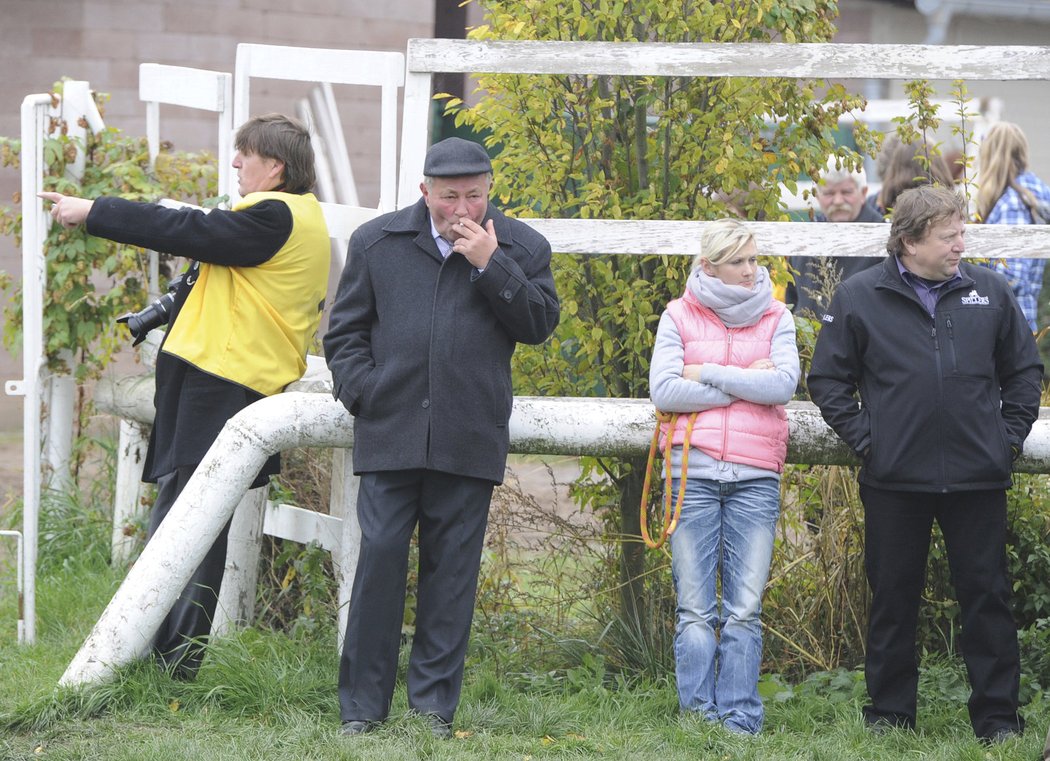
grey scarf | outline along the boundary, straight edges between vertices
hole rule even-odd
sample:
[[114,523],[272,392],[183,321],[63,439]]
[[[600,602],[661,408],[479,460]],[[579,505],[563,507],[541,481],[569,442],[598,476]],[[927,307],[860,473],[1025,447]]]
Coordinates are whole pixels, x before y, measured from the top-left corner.
[[716,277],[708,276],[698,267],[689,277],[687,283],[687,291],[700,303],[713,311],[727,327],[734,328],[750,326],[756,324],[772,303],[772,288],[768,270],[764,267],[758,267],[754,288],[748,289],[742,286],[728,285]]

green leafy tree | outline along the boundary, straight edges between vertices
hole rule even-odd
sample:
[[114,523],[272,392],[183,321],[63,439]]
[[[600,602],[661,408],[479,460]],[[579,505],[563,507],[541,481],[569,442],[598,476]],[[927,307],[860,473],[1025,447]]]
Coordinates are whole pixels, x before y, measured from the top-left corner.
[[[726,216],[731,205],[751,219],[788,219],[780,204],[780,182],[792,189],[799,177],[824,166],[829,154],[836,151],[849,166],[857,161],[856,153],[835,146],[831,136],[841,114],[864,103],[836,83],[779,79],[524,75],[479,76],[480,101],[472,108],[452,97],[445,104],[457,121],[485,135],[488,145],[497,147],[494,193],[517,216],[705,220]],[[519,390],[548,395],[648,397],[648,366],[656,324],[666,301],[681,294],[690,263],[685,256],[556,256],[555,270],[564,316],[550,344],[536,349],[524,347],[516,353]],[[470,32],[474,39],[696,42],[823,42],[832,38],[837,7],[832,0],[764,0],[748,2],[641,0],[481,0],[486,23]],[[646,458],[592,458],[574,493],[583,506],[611,510],[623,539],[620,569],[622,617],[639,622],[647,618],[646,559],[639,533],[639,502]],[[786,277],[782,258],[770,262],[781,282]],[[871,137],[862,128],[857,132],[861,147],[871,149]]]

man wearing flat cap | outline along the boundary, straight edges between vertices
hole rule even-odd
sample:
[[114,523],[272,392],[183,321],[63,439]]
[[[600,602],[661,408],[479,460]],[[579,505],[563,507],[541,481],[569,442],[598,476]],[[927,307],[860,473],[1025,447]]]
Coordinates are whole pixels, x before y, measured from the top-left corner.
[[559,305],[550,268],[551,245],[529,226],[504,216],[488,200],[493,171],[487,153],[478,143],[451,137],[430,147],[425,160],[421,199],[414,205],[369,221],[354,232],[323,345],[338,398],[354,417],[354,470],[361,478],[357,505],[362,537],[339,673],[339,693],[343,735],[357,735],[374,730],[387,718],[394,690],[402,628],[410,537],[417,526],[419,560],[415,628],[406,677],[409,708],[426,717],[435,736],[449,737],[459,695],[492,487],[502,482],[509,444],[508,425],[512,404],[511,357],[517,343],[541,344],[559,321]]

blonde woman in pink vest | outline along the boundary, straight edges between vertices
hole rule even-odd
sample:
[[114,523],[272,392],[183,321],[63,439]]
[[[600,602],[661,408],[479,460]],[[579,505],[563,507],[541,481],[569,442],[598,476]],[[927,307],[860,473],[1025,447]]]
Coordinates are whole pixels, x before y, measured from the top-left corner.
[[[675,496],[685,477],[685,492],[680,522],[671,539],[673,577],[678,598],[675,650],[677,686],[681,711],[723,724],[730,731],[755,735],[761,730],[764,712],[757,688],[762,656],[761,601],[769,570],[780,503],[779,481],[785,460],[788,429],[784,407],[795,391],[801,373],[791,312],[773,298],[769,272],[758,264],[756,243],[744,224],[726,218],[706,225],[701,240],[701,253],[694,262],[683,296],[670,302],[659,323],[650,371],[651,398],[658,410],[680,414],[671,432],[673,484]],[[683,451],[688,417],[696,412],[683,474]],[[721,575],[721,602],[716,593]]]

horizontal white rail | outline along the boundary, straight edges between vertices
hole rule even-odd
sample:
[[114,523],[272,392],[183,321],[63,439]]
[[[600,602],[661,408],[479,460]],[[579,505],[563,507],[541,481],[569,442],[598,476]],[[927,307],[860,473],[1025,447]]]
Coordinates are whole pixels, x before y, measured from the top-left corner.
[[799,43],[673,43],[562,41],[547,42],[410,39],[407,50],[407,67],[410,73],[421,72],[618,75],[688,77],[702,76],[777,77],[832,79],[867,78],[888,79],[1042,80],[1050,78],[1050,46],[1013,46]]

